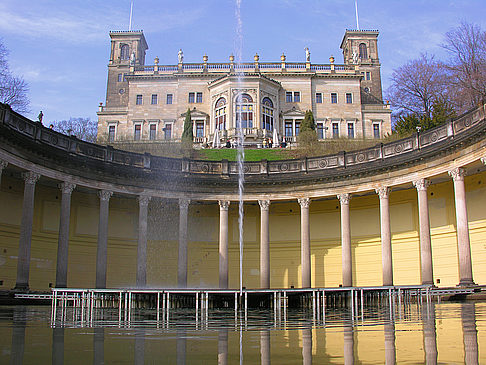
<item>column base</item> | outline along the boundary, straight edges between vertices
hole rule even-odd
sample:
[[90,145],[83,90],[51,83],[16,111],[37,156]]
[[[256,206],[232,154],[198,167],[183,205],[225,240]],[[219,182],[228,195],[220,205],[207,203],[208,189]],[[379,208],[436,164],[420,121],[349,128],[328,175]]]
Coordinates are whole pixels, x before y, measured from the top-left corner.
[[59,289],[67,288],[67,285],[65,284],[58,284],[60,285],[56,285],[55,288],[61,288]]
[[13,291],[20,292],[29,292],[30,290],[29,285],[27,284],[21,284],[17,283],[15,287],[11,290]]
[[424,281],[423,280],[422,285],[426,286],[425,285],[429,286],[436,287],[433,282],[434,281]]
[[462,280],[455,286],[458,287],[471,287],[479,285],[475,283],[473,283],[475,282],[471,279],[466,279],[468,280]]

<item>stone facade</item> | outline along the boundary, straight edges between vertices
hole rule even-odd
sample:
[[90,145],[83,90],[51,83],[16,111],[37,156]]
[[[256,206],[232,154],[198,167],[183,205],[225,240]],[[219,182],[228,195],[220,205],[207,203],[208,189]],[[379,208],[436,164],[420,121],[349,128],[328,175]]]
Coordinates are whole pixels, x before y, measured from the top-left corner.
[[148,48],[142,31],[110,32],[111,42],[111,53],[109,62],[106,104],[99,107],[98,142],[103,143],[122,141],[180,141],[186,112],[190,108],[194,129],[194,142],[198,144],[225,142],[235,137],[237,126],[241,125],[244,130],[245,144],[258,145],[265,138],[276,138],[280,141],[294,142],[306,110],[312,110],[317,124],[319,139],[338,138],[381,138],[391,131],[390,109],[388,104],[383,102],[377,43],[378,31],[354,31],[346,30],[341,46],[345,64],[335,64],[332,56],[329,64],[311,64],[309,53],[305,63],[287,62],[285,55],[281,55],[280,62],[260,62],[258,54],[254,58],[254,62],[237,64],[231,54],[229,63],[208,63],[208,56],[204,55],[202,63],[184,63],[182,54],[178,65],[159,65],[156,57],[153,65],[145,66],[145,53]]

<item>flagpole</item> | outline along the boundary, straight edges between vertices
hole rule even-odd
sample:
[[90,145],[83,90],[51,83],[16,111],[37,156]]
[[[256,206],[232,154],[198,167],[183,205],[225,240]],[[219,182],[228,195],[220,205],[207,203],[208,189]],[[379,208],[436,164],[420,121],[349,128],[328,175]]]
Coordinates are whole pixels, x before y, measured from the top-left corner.
[[355,0],[355,5],[356,21],[356,25],[358,31],[359,29],[358,13],[358,9],[357,0]]

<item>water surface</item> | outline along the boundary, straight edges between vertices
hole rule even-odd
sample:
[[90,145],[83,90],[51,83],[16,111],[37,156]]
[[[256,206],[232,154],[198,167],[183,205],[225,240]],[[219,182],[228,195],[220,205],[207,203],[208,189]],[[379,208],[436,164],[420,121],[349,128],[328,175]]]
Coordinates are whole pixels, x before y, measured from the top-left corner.
[[64,312],[58,311],[56,320],[51,320],[51,307],[28,306],[0,307],[0,364],[29,364],[165,364],[260,364],[393,363],[486,363],[486,303],[425,303],[399,306],[390,311],[388,307],[370,306],[360,309],[353,316],[347,309],[328,309],[325,313],[297,310],[275,312],[271,310],[250,310],[246,313],[210,309],[207,313],[188,309],[179,309],[157,314],[155,310],[132,310],[130,314],[111,309],[96,309],[92,315],[70,308]]

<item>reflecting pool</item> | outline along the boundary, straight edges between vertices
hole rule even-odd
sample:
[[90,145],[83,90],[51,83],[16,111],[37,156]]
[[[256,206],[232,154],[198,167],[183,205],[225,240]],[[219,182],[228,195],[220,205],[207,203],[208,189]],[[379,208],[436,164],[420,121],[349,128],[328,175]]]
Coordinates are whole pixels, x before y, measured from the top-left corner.
[[486,303],[479,302],[455,303],[444,302],[405,305],[391,309],[387,307],[365,307],[355,315],[344,309],[330,309],[318,316],[311,311],[291,310],[280,312],[252,310],[236,313],[230,310],[210,310],[204,312],[187,309],[177,309],[157,314],[155,310],[132,310],[129,315],[110,309],[97,309],[89,316],[77,309],[69,308],[57,314],[56,320],[51,320],[51,307],[30,306],[0,307],[0,364],[7,364],[156,364],[261,364],[390,363],[486,363]]

